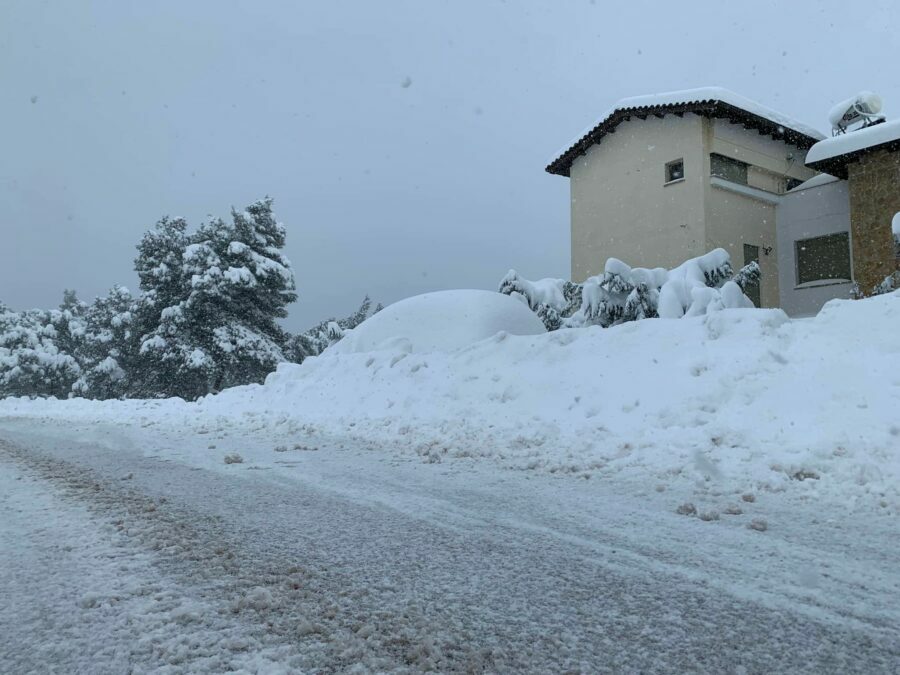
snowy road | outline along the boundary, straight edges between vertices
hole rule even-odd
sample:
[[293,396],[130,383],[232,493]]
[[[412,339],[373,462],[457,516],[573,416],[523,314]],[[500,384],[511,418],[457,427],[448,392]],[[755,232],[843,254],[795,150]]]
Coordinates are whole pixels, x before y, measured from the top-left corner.
[[[80,427],[47,420],[0,419],[0,671],[5,672],[404,672],[535,672],[900,673],[900,546],[896,516],[819,503],[788,493],[762,493],[741,504],[743,514],[723,515],[735,497],[683,481],[624,485],[595,474],[591,479],[501,469],[489,462],[456,461],[434,464],[333,438],[275,453],[272,441],[251,433],[198,437],[129,425]],[[708,522],[674,513],[684,500],[720,504],[721,519]],[[224,465],[222,454],[240,448],[255,458],[265,446],[272,459]],[[766,519],[766,532],[747,528],[752,519]]]

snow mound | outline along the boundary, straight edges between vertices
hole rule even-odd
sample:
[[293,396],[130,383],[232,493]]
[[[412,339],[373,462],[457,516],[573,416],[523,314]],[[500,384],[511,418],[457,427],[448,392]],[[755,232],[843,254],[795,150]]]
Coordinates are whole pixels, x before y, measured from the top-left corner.
[[502,332],[515,335],[534,335],[546,332],[543,324],[525,304],[515,298],[484,290],[450,290],[423,294],[402,300],[385,308],[345,334],[344,338],[327,351],[344,354],[376,351],[400,346],[407,352],[453,351],[476,343]]

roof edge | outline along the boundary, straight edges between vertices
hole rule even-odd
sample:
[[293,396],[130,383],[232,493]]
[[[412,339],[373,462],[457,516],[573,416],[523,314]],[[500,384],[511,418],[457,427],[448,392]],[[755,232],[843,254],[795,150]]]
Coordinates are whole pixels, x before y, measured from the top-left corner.
[[545,167],[545,171],[552,174],[569,177],[572,164],[592,146],[600,143],[603,137],[614,132],[618,125],[635,117],[645,119],[650,116],[663,117],[670,114],[680,115],[691,113],[707,117],[726,119],[734,123],[740,123],[749,129],[755,129],[762,135],[770,135],[775,139],[791,143],[802,149],[808,149],[820,140],[810,135],[727,102],[720,99],[710,99],[683,103],[667,103],[616,108],[555,159]]

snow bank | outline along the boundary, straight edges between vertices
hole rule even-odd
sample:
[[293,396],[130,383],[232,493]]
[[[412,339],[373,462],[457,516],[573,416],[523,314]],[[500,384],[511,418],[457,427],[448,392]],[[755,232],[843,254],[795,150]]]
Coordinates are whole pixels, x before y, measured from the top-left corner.
[[[831,301],[816,318],[791,321],[781,310],[729,309],[677,321],[643,320],[606,329],[592,327],[518,336],[500,332],[485,340],[450,349],[456,338],[438,344],[434,325],[421,332],[433,342],[418,345],[442,351],[411,352],[408,343],[379,343],[381,338],[397,331],[371,326],[351,350],[331,349],[298,365],[284,364],[261,385],[234,388],[191,404],[179,400],[119,402],[6,400],[0,403],[0,415],[53,416],[132,423],[146,419],[187,431],[215,424],[225,434],[229,426],[288,434],[313,433],[354,437],[434,461],[487,457],[514,468],[614,475],[646,485],[679,477],[724,489],[797,490],[878,508],[884,499],[900,505],[900,355],[896,337],[900,321],[900,292],[857,301]],[[455,322],[403,310],[423,302],[412,298],[393,311],[455,330]],[[509,307],[522,307],[522,326],[534,317],[522,302],[496,294],[487,294]],[[450,294],[444,306],[469,307],[466,294]],[[420,327],[398,323],[415,342]],[[378,351],[361,351],[367,344],[378,344]],[[498,327],[491,323],[480,335]]]
[[424,294],[402,300],[387,307],[369,318],[356,328],[346,332],[342,340],[327,350],[345,354],[397,348],[409,353],[456,350],[503,332],[515,335],[535,335],[545,332],[542,322],[521,302],[511,297],[483,290],[451,290]]

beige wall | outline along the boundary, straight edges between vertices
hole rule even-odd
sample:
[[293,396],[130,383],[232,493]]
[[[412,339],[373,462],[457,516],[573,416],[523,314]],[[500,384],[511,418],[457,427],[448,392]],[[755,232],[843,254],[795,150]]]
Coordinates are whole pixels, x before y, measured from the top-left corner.
[[[617,257],[634,266],[653,267],[671,267],[704,252],[703,199],[704,160],[701,139],[702,118],[687,113],[682,119],[671,114],[663,118],[632,119],[619,125],[615,133],[609,135],[573,163],[570,173],[572,246],[572,280],[579,281],[602,272],[607,257]],[[665,163],[683,157],[685,168],[685,180],[665,185]]]
[[[706,251],[720,247],[728,251],[735,271],[744,265],[743,243],[758,246],[760,255],[759,262],[761,270],[760,300],[763,307],[774,307],[779,305],[778,272],[774,250],[776,245],[775,206],[769,203],[716,187],[709,187],[706,203]],[[772,251],[767,256],[764,252],[764,247],[771,247]]]
[[708,153],[715,153],[730,157],[777,174],[789,176],[801,180],[806,180],[814,176],[816,172],[805,166],[806,151],[784,142],[760,134],[756,131],[722,119],[710,119],[705,121],[708,129],[706,137],[709,142]]
[[[762,273],[761,300],[763,306],[777,306],[779,302],[775,217],[776,193],[783,191],[785,175],[805,181],[816,173],[804,166],[805,151],[726,121],[687,114],[628,120],[573,163],[570,172],[571,208],[572,280],[579,282],[602,271],[607,258],[616,257],[633,266],[670,268],[719,246],[727,250],[736,269],[744,264],[743,243],[759,246]],[[769,192],[741,193],[714,186],[710,179],[710,154],[715,152],[750,164],[748,183]],[[665,164],[680,157],[684,160],[685,180],[665,184]],[[768,256],[764,254],[765,247],[773,247]]]
[[[716,186],[708,178],[705,185],[706,249],[723,248],[730,254],[733,266],[736,270],[745,264],[743,248],[744,243],[759,247],[761,274],[760,298],[762,307],[776,307],[780,305],[775,206],[776,198],[763,193],[756,196]],[[804,165],[806,151],[722,119],[706,119],[704,123],[705,158],[707,162],[706,175],[709,176],[709,154],[716,153],[734,158],[752,165],[748,168],[748,186],[777,194],[784,191],[784,175],[804,181],[816,174]],[[764,252],[767,248],[771,249],[768,255]]]

